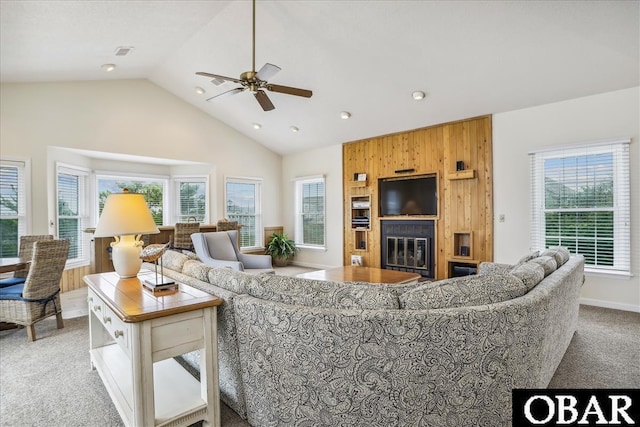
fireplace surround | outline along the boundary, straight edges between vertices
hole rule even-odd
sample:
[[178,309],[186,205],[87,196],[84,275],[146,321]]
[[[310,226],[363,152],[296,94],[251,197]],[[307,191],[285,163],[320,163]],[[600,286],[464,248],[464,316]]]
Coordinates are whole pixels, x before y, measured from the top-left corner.
[[417,273],[426,278],[434,278],[435,255],[434,250],[434,220],[381,220],[381,268]]

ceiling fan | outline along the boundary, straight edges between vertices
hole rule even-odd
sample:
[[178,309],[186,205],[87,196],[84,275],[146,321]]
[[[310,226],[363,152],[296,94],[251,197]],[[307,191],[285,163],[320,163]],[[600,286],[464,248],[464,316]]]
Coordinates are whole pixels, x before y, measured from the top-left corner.
[[214,79],[233,82],[239,84],[240,86],[207,99],[207,101],[212,101],[230,95],[242,92],[248,89],[253,93],[256,99],[264,111],[269,111],[275,109],[275,107],[264,90],[309,98],[313,95],[311,90],[302,89],[269,83],[268,80],[282,69],[274,64],[266,63],[257,73],[255,70],[255,0],[253,0],[253,11],[252,15],[253,19],[252,60],[252,69],[241,74],[239,79],[219,75],[205,72],[197,72],[196,75],[204,76]]

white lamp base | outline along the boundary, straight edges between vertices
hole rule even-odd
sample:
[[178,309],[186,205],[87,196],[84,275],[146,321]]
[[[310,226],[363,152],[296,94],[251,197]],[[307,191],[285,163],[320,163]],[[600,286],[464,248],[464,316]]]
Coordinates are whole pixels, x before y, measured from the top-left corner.
[[115,236],[115,241],[111,243],[112,253],[112,260],[116,273],[122,278],[136,277],[141,268],[142,262],[140,258],[143,242],[139,240],[140,235],[125,235],[123,236]]

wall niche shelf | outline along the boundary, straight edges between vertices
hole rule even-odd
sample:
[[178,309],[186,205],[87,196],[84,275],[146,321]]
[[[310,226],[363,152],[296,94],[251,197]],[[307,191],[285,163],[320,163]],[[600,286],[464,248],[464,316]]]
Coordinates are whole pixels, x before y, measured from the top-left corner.
[[472,259],[473,257],[472,248],[473,250],[473,233],[470,231],[461,231],[453,233],[453,255],[455,258],[468,259]]
[[453,172],[447,174],[447,179],[450,180],[456,180],[471,179],[475,178],[475,170],[473,169],[467,169],[469,170],[464,170]]

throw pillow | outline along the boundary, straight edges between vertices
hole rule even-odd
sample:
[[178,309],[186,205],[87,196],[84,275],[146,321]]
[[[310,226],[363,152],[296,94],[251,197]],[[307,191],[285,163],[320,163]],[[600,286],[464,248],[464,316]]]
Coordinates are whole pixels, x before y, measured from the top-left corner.
[[550,247],[540,255],[551,256],[555,258],[557,264],[557,268],[561,267],[564,264],[568,261],[570,257],[570,253],[568,249],[560,246],[556,247]]
[[532,259],[530,262],[536,263],[542,266],[544,270],[545,277],[554,272],[557,268],[557,264],[555,258],[546,255],[542,256]]
[[400,305],[402,309],[418,310],[463,307],[490,304],[509,300],[523,295],[528,291],[522,280],[511,274],[478,275],[448,279],[429,283],[400,295]]
[[538,251],[533,251],[526,255],[521,258],[516,264],[516,265],[521,264],[523,264],[533,259],[538,257],[540,254],[540,252]]
[[544,279],[545,275],[545,271],[542,265],[535,262],[526,262],[526,263],[518,265],[512,269],[510,273],[521,280],[527,289],[529,291],[535,287],[538,283]]

